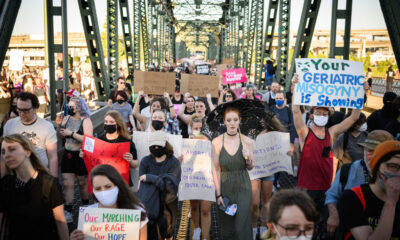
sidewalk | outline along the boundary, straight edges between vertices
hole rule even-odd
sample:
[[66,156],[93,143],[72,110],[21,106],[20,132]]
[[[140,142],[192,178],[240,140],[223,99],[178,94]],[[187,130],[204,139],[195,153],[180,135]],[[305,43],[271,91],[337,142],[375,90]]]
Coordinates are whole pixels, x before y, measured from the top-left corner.
[[367,97],[367,101],[362,111],[367,117],[373,112],[376,110],[381,109],[383,106],[383,101],[382,97],[372,95],[368,95]]

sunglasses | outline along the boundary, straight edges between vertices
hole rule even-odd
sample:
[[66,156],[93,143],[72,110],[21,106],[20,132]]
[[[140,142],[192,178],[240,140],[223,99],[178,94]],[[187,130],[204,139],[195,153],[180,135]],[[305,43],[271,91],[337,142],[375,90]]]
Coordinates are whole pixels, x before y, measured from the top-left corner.
[[227,97],[231,98],[233,96],[231,95],[225,95],[226,98],[229,98]]

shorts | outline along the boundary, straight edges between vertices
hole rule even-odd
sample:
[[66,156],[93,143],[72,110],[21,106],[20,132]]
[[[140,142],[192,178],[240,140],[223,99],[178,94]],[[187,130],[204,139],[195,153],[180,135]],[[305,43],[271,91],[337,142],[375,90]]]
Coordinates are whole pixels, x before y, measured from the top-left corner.
[[87,176],[88,174],[83,158],[79,157],[79,155],[80,151],[70,151],[64,150],[64,151],[61,164],[61,173],[73,173],[77,175],[78,176]]
[[257,180],[264,181],[272,181],[273,182],[275,178],[274,175],[272,175],[270,176],[262,177],[257,179]]

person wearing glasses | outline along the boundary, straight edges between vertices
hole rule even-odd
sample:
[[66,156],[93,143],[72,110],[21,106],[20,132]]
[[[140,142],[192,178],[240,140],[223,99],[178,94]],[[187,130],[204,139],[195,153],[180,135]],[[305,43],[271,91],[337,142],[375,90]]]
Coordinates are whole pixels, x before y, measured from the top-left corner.
[[230,89],[222,89],[218,101],[218,105],[219,105],[223,103],[230,102],[234,100],[236,100],[236,94]]
[[17,110],[20,116],[8,121],[7,122],[4,128],[3,136],[14,134],[21,134],[28,138],[33,144],[40,160],[44,166],[48,168],[54,177],[58,177],[58,167],[57,144],[57,137],[55,129],[51,122],[45,120],[37,115],[37,111],[39,107],[39,100],[33,93],[23,92],[19,94],[17,101]]
[[400,141],[385,141],[377,146],[369,163],[369,167],[372,173],[372,177],[369,184],[363,184],[345,191],[339,200],[338,204],[340,224],[340,239],[400,239],[400,204],[399,200],[400,192]]
[[108,106],[110,107],[116,102],[117,102],[116,96],[118,91],[125,91],[125,79],[123,77],[119,77],[117,80],[117,89],[115,89],[110,93],[108,101]]
[[304,191],[297,189],[288,189],[276,192],[272,197],[269,203],[268,222],[269,230],[263,235],[262,239],[274,240],[278,239],[282,240],[293,239],[311,240],[314,232],[314,228],[318,218],[316,209],[313,200]]

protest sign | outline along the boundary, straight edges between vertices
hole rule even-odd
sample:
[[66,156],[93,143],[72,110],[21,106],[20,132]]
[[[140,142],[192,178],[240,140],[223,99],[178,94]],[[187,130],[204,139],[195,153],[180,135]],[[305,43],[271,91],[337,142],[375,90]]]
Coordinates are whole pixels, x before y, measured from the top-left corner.
[[188,92],[193,96],[204,97],[207,95],[206,94],[210,93],[212,97],[218,97],[219,77],[215,76],[211,76],[192,74],[182,74],[181,79],[181,92]]
[[222,75],[222,70],[224,70],[228,69],[228,65],[224,64],[220,64],[216,65],[217,76],[221,77]]
[[22,71],[23,66],[23,62],[24,52],[23,50],[13,49],[11,50],[10,51],[9,69],[11,70],[18,71]]
[[136,93],[143,90],[145,94],[150,94],[163,95],[164,92],[173,93],[175,90],[175,86],[176,72],[152,72],[134,71],[135,86],[134,91]]
[[140,210],[128,209],[97,208],[93,207],[80,207],[79,211],[78,226],[79,230],[83,231],[86,240],[99,239],[110,239],[139,240],[141,214]]
[[235,62],[233,58],[226,58],[222,59],[222,64],[224,64],[234,66],[235,64]]
[[215,187],[213,181],[212,170],[211,147],[211,142],[197,139],[184,139],[182,148],[183,160],[181,166],[182,170],[182,174],[178,193],[179,201],[188,200],[200,200],[215,201]]
[[196,74],[198,74],[209,75],[210,71],[210,65],[206,64],[202,64],[204,65],[196,65]]
[[[130,152],[130,142],[118,143],[109,143],[96,138],[90,136],[84,135],[83,142],[84,161],[89,174],[95,166],[102,164],[107,164],[113,166],[121,175],[128,184],[129,182],[129,163],[123,159],[123,155],[128,152]],[[91,194],[92,192],[92,188],[90,180],[88,180],[88,189]]]
[[253,180],[262,177],[270,176],[275,173],[283,171],[293,175],[293,170],[291,161],[291,157],[286,154],[290,151],[290,137],[289,133],[285,133],[273,131],[257,136],[254,147],[254,156],[255,164],[253,169],[249,171],[250,179]]
[[299,75],[299,82],[296,84],[294,96],[294,103],[300,105],[335,107],[362,109],[364,102],[364,92],[363,85],[365,80],[363,64],[364,63],[345,60],[333,59],[295,59],[297,72]]
[[222,84],[226,85],[229,84],[244,82],[246,82],[247,81],[246,72],[245,68],[238,68],[236,69],[232,69],[222,70]]
[[[136,149],[137,153],[137,157],[139,161],[140,162],[145,156],[150,155],[149,148],[149,137],[151,133],[152,132],[147,132],[135,131],[132,136],[133,141],[135,144]],[[174,155],[175,157],[179,157],[182,153],[182,135],[177,135],[167,134],[167,141],[170,143],[174,150]],[[139,176],[139,172],[138,168],[130,169],[131,173],[132,181],[134,185],[133,190],[136,191],[138,190]]]

